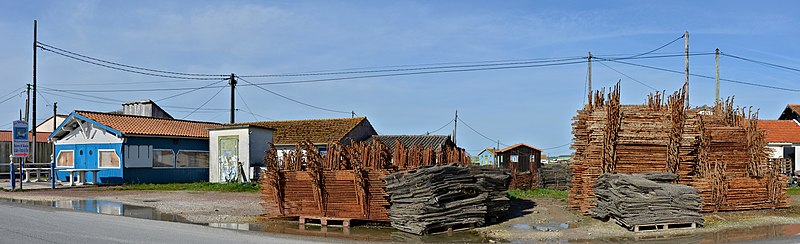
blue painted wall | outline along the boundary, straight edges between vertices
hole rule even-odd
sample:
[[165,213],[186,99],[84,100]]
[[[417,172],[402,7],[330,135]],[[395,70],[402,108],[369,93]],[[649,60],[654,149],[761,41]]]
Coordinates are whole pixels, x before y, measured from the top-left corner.
[[[201,182],[208,181],[208,168],[125,168],[123,147],[123,143],[112,143],[108,144],[88,144],[56,145],[56,155],[62,150],[74,150],[74,169],[98,169],[98,158],[97,153],[98,149],[115,149],[120,160],[120,168],[111,169],[107,168],[100,169],[97,176],[99,183],[106,184],[137,183],[172,183]],[[152,145],[154,149],[171,149],[176,156],[179,150],[186,150],[209,151],[208,139],[187,139],[132,137],[128,137],[125,141],[124,145]],[[57,172],[57,178],[65,182],[69,181],[67,172]],[[87,179],[91,180],[92,174],[87,172]]]
[[[98,182],[104,184],[118,184],[123,182],[123,172],[121,168],[104,168],[100,169],[98,165],[98,149],[114,149],[120,159],[120,167],[124,165],[122,154],[122,143],[110,143],[106,144],[83,144],[61,145],[56,145],[56,156],[62,150],[74,150],[74,169],[99,169],[97,177]],[[57,179],[68,182],[69,173],[65,172],[57,171]],[[92,180],[92,173],[86,173],[87,180]],[[62,170],[67,168],[59,168],[56,170]]]
[[[208,168],[124,168],[124,183],[176,183],[199,182],[207,182],[209,172]],[[171,149],[177,158],[178,150],[186,150],[209,151],[209,145],[208,139],[149,138],[147,137],[130,137],[125,140],[125,145],[152,145],[154,150],[159,149]]]
[[483,150],[482,152],[478,154],[478,158],[481,166],[490,166],[495,165],[495,155],[490,152],[487,150]]

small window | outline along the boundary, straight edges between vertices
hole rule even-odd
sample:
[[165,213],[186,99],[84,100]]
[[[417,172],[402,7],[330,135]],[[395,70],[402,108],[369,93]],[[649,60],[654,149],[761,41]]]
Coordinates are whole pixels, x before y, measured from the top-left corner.
[[530,162],[535,162],[535,155],[530,155]]
[[171,168],[175,167],[175,160],[174,153],[172,150],[168,149],[153,149],[153,167],[156,168],[164,168],[168,167]]
[[510,161],[514,163],[519,162],[519,156],[517,155],[511,155],[510,157]]
[[57,167],[74,167],[74,151],[70,150],[60,150],[57,159]]
[[182,150],[178,152],[177,161],[177,167],[202,168],[209,168],[209,153],[206,151],[188,151]]
[[120,160],[115,150],[111,149],[113,150],[98,150],[98,167],[101,168],[119,168],[120,166]]

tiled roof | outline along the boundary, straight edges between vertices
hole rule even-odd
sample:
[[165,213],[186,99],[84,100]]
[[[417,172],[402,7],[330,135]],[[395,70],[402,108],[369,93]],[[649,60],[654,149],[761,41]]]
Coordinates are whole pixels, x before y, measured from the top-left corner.
[[765,141],[769,143],[796,143],[800,142],[800,126],[793,120],[758,120],[758,127],[766,131],[765,137]]
[[788,104],[787,107],[796,112],[800,113],[800,104]]
[[541,152],[542,150],[539,149],[523,143],[517,143],[519,144],[512,145],[503,149],[498,150],[495,152],[500,153],[502,153],[518,147],[522,146],[534,149]]
[[275,145],[293,145],[306,140],[316,144],[324,144],[336,141],[341,141],[351,131],[362,122],[366,120],[366,117],[357,117],[355,118],[343,118],[325,119],[303,120],[267,121],[244,123],[258,126],[275,129],[274,138]]
[[369,143],[373,140],[378,140],[384,143],[389,149],[390,153],[394,153],[393,152],[395,145],[398,141],[407,147],[411,147],[412,145],[416,145],[420,147],[429,147],[436,148],[437,150],[445,146],[455,146],[451,140],[450,136],[444,135],[374,135],[365,142]]
[[[12,140],[12,132],[9,130],[0,130],[0,142],[11,142]],[[50,132],[37,132],[37,142],[48,142],[48,137],[50,134]],[[29,132],[29,141],[33,141],[32,135],[33,134]]]
[[80,115],[112,128],[124,134],[135,135],[160,136],[190,137],[199,138],[208,138],[208,128],[221,126],[219,123],[157,118],[141,116],[116,114],[87,111],[75,111],[76,114]]

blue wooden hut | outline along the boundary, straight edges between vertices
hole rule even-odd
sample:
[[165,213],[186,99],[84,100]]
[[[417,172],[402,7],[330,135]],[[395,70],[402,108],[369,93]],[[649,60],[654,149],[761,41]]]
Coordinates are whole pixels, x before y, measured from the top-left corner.
[[[98,169],[96,177],[100,184],[141,183],[167,183],[208,181],[209,156],[208,128],[221,126],[217,123],[204,122],[145,116],[85,111],[73,111],[50,136],[55,145],[57,180],[68,181],[69,174],[65,170],[74,169]],[[91,174],[87,176],[88,180],[92,178]]]

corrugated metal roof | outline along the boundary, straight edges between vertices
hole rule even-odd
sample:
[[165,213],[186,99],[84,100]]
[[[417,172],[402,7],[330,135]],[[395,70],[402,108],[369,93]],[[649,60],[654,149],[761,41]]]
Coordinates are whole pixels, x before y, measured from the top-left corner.
[[503,149],[495,151],[498,153],[502,153],[513,149],[522,146],[534,149],[540,152],[542,152],[542,150],[532,146],[522,143],[517,143],[519,144],[512,145]]
[[370,143],[374,140],[382,141],[389,149],[392,154],[396,143],[398,142],[402,143],[405,147],[410,147],[414,145],[421,147],[428,147],[435,148],[437,151],[446,146],[455,146],[455,145],[450,138],[450,136],[444,135],[374,135],[365,142]]

